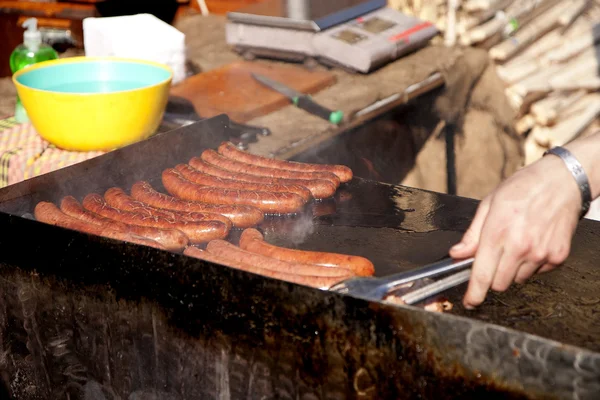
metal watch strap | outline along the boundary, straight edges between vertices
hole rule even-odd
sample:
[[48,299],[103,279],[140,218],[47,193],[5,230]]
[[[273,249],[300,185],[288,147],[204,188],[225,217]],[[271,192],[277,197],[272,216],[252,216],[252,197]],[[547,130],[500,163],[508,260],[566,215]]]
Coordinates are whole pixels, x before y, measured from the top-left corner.
[[560,147],[555,147],[548,150],[544,153],[544,157],[549,154],[555,155],[562,159],[568,169],[575,179],[579,187],[582,199],[582,208],[580,218],[583,218],[587,213],[590,207],[590,204],[592,200],[590,185],[587,175],[579,161],[567,149]]

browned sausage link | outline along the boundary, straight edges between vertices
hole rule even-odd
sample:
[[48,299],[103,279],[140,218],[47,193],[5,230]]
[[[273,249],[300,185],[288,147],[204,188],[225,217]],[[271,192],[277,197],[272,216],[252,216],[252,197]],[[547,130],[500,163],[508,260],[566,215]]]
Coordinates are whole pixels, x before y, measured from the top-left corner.
[[328,180],[281,179],[248,174],[230,171],[224,169],[208,163],[197,157],[190,159],[189,165],[201,172],[218,177],[240,181],[264,184],[278,184],[299,185],[307,187],[311,192],[315,199],[322,199],[332,197],[336,191],[336,186]]
[[282,193],[284,192],[297,194],[306,202],[312,201],[313,197],[311,191],[305,186],[285,184],[263,184],[240,181],[212,176],[199,171],[187,164],[180,164],[175,167],[186,179],[201,185],[229,189],[236,189],[254,191],[261,191]]
[[34,209],[34,215],[37,221],[85,233],[122,241],[153,247],[160,249],[166,250],[162,245],[155,241],[145,238],[114,230],[74,218],[62,212],[58,207],[51,203],[45,202],[39,202]]
[[220,257],[192,246],[185,249],[184,254],[188,256],[200,259],[204,261],[225,266],[244,271],[288,282],[312,287],[325,290],[328,289],[337,282],[337,278],[299,275],[291,274],[269,270],[255,266],[242,262],[237,262],[226,257]]
[[230,220],[236,228],[248,228],[260,224],[264,219],[264,213],[255,207],[239,205],[210,204],[184,200],[157,191],[147,182],[142,181],[134,184],[131,189],[131,195],[133,199],[143,202],[151,206],[162,209],[189,212],[212,213],[221,214]]
[[298,213],[305,204],[301,197],[295,194],[289,193],[275,193],[255,191],[234,190],[201,186],[187,180],[176,169],[168,169],[163,171],[162,178],[165,189],[172,195],[187,200],[199,201],[208,203],[223,204],[238,204],[254,206],[266,213],[275,214],[289,214]]
[[188,237],[182,232],[174,229],[161,229],[150,227],[134,225],[130,225],[120,222],[112,220],[87,210],[72,196],[67,196],[63,198],[60,207],[61,211],[70,216],[88,223],[106,227],[113,230],[132,234],[156,241],[162,245],[168,250],[176,252],[180,252],[188,245],[189,241]]
[[313,217],[319,217],[336,214],[337,210],[337,206],[336,202],[332,201],[326,201],[322,202],[314,202],[311,208]]
[[218,149],[218,153],[225,157],[245,163],[269,168],[273,168],[304,172],[330,172],[336,175],[342,183],[352,180],[353,176],[352,170],[346,166],[340,165],[303,163],[299,162],[287,161],[255,155],[241,150],[230,142],[223,142]]
[[233,225],[229,219],[219,214],[213,213],[202,213],[167,210],[156,208],[141,202],[134,199],[119,188],[114,187],[106,190],[104,197],[108,205],[121,210],[126,211],[134,212],[150,216],[161,216],[173,220],[190,222],[211,221],[220,221],[226,225],[229,231]]
[[240,238],[240,247],[245,250],[265,256],[288,262],[292,262],[338,268],[349,270],[359,276],[372,276],[375,272],[373,264],[367,259],[362,257],[342,254],[325,252],[305,251],[280,247],[267,243],[262,235],[257,229],[245,229]]
[[219,221],[203,221],[197,222],[177,221],[160,216],[149,216],[133,212],[123,211],[110,206],[106,203],[103,197],[97,194],[89,194],[84,198],[83,203],[84,208],[108,218],[121,222],[136,225],[147,226],[165,229],[176,229],[181,231],[187,235],[191,242],[196,243],[202,243],[207,242],[213,239],[221,239],[226,237],[229,232],[226,225]]
[[334,184],[337,190],[340,184],[339,178],[334,174],[330,172],[311,172],[291,171],[282,169],[262,167],[244,163],[221,156],[215,150],[209,149],[202,152],[201,157],[204,161],[230,171],[245,173],[273,178],[296,179],[320,179],[327,180]]
[[224,240],[212,240],[207,246],[207,251],[214,254],[229,258],[236,261],[259,266],[264,269],[298,275],[312,276],[335,277],[340,281],[354,275],[351,271],[343,269],[323,267],[322,266],[283,261],[244,250]]

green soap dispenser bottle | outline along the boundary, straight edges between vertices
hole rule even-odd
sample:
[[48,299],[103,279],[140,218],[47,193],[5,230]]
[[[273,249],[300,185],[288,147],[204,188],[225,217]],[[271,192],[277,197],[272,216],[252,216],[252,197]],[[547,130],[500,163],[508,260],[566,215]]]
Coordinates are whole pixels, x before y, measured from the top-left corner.
[[[24,21],[22,27],[26,29],[24,33],[24,42],[16,48],[12,53],[10,57],[10,67],[13,74],[19,70],[24,68],[30,65],[44,61],[57,59],[59,54],[49,45],[42,43],[42,38],[41,33],[37,27],[37,18],[30,18]],[[20,100],[17,95],[17,100],[15,110],[15,120],[20,123],[28,122],[27,114]]]

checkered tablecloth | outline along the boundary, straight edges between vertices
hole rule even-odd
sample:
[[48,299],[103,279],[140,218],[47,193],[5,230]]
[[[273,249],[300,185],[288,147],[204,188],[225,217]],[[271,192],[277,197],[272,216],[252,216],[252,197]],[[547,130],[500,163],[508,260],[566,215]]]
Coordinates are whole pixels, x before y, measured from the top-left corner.
[[0,187],[14,184],[27,179],[78,163],[103,154],[103,152],[77,152],[58,149],[40,137],[30,123],[18,124],[12,117],[0,120]]

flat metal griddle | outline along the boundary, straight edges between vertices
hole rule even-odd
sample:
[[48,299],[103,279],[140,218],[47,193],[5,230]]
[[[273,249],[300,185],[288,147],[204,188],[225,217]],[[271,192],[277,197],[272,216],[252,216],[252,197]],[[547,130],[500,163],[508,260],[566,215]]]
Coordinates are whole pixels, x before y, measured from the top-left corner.
[[[571,336],[559,343],[551,329],[531,335],[524,332],[544,327],[547,321],[532,312],[527,329],[515,330],[485,321],[487,303],[472,319],[450,314],[433,314],[414,308],[375,303],[273,280],[171,253],[69,231],[22,218],[40,199],[57,202],[66,194],[80,197],[115,186],[126,188],[142,178],[159,187],[160,171],[217,145],[226,137],[227,117],[215,117],[64,169],[0,190],[0,269],[0,333],[2,381],[23,399],[69,397],[90,399],[139,398],[187,399],[192,398],[416,398],[543,398],[594,399],[600,389],[600,335],[592,322],[586,328],[577,315],[561,314],[561,321],[572,324]],[[269,242],[364,255],[374,260],[379,275],[439,260],[467,226],[476,205],[475,201],[357,179],[341,188],[335,200],[314,205],[320,216],[271,219],[263,227]],[[564,268],[533,283],[531,287],[545,287],[551,293],[572,286],[582,295],[597,295],[599,278],[597,265],[598,223],[583,222],[575,239],[573,254]],[[593,304],[581,307],[573,295],[560,298],[566,311],[575,306],[594,318]],[[505,315],[526,305],[529,299],[512,293],[502,300],[514,302]],[[489,320],[510,327],[499,312]],[[540,294],[534,309],[549,306]],[[491,310],[501,311],[492,300]],[[565,272],[571,282],[560,279]]]

